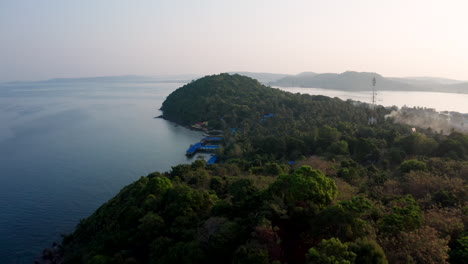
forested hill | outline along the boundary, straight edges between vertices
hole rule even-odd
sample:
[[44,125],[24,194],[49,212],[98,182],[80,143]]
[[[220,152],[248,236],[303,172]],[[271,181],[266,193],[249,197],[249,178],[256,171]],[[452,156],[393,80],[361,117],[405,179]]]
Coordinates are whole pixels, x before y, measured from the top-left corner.
[[[238,156],[269,155],[278,159],[289,160],[298,158],[303,155],[319,153],[329,147],[328,144],[335,143],[338,133],[355,133],[356,128],[366,126],[370,112],[368,105],[329,97],[290,93],[264,86],[253,79],[238,75],[221,74],[202,78],[180,88],[169,95],[163,104],[162,109],[166,119],[185,125],[208,121],[209,127],[227,131],[226,138],[237,137],[235,141],[225,146],[225,154],[229,156],[233,151]],[[377,118],[385,124],[384,116],[391,111],[379,106],[376,110]],[[395,125],[381,134],[398,134],[397,130],[410,131],[406,127]],[[346,142],[358,149],[358,139],[353,137]],[[228,133],[233,128],[237,131],[235,136]]]
[[200,159],[189,165],[176,165],[167,173],[154,172],[132,183],[77,226],[77,230],[63,239],[63,258],[66,263],[149,263],[153,264],[192,263],[233,263],[237,264],[298,263],[382,264],[391,263],[416,263],[421,264],[468,263],[468,136],[460,133],[442,134],[427,128],[413,132],[410,127],[393,123],[392,119],[384,119],[387,109],[377,108],[377,124],[367,125],[369,111],[366,105],[320,96],[292,94],[263,86],[253,79],[237,75],[220,74],[201,78],[174,91],[162,105],[165,118],[187,125],[208,120],[208,126],[224,129],[224,147],[218,152],[219,164],[210,165]]
[[341,121],[354,122],[361,124],[367,122],[368,107],[356,107],[353,103],[343,101],[337,98],[331,98],[323,96],[317,96],[294,94],[286,92],[273,88],[264,86],[254,79],[239,75],[220,74],[220,75],[207,76],[192,82],[178,89],[168,96],[161,107],[164,117],[170,120],[186,125],[192,124],[196,122],[208,121],[212,127],[219,128],[238,127],[248,122],[257,123],[265,115],[274,114],[276,120],[288,120],[288,123],[308,121],[315,125],[323,123],[334,124]]

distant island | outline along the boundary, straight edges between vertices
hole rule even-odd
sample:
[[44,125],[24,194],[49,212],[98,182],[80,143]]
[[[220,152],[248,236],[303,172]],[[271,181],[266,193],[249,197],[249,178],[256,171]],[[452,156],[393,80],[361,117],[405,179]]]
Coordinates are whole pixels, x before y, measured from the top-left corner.
[[[204,160],[174,166],[169,172],[154,172],[130,184],[78,225],[74,232],[64,237],[62,244],[44,252],[43,259],[67,263],[233,263],[237,264],[250,263],[381,263],[465,263],[468,250],[467,186],[468,160],[468,136],[457,132],[441,133],[429,127],[414,127],[396,122],[390,114],[398,109],[379,107],[372,109],[366,104],[321,96],[294,94],[265,86],[251,78],[235,74],[220,74],[204,77],[183,86],[168,96],[161,108],[166,119],[187,126],[201,121],[211,128],[223,131],[224,145],[218,150],[219,164],[208,165]],[[370,115],[379,121],[369,125]]]
[[439,78],[420,78],[416,77],[400,78],[396,78],[384,77],[376,73],[348,71],[340,74],[332,73],[326,73],[320,74],[309,72],[303,73],[296,75],[284,77],[275,81],[269,82],[269,85],[283,87],[293,87],[316,88],[330,89],[350,91],[368,91],[372,89],[370,80],[375,77],[377,82],[376,89],[384,91],[426,91],[452,93],[468,93],[468,82]]
[[[385,77],[377,73],[348,71],[341,73],[323,73],[305,72],[294,75],[289,74],[258,72],[234,71],[228,73],[232,75],[236,74],[252,78],[258,80],[261,84],[276,87],[288,87],[317,88],[350,91],[368,91],[372,90],[371,81],[375,77],[377,82],[376,89],[382,91],[419,91],[468,94],[468,81],[463,81],[444,78],[428,77]],[[170,74],[166,75],[147,76],[133,75],[105,76],[70,78],[59,78],[37,81],[31,81],[9,82],[9,84],[34,82],[45,83],[186,83],[200,78],[202,75],[192,74]]]
[[152,76],[130,75],[103,76],[89,77],[67,78],[57,78],[44,80],[34,81],[25,81],[7,82],[11,84],[20,83],[167,83],[171,82],[178,83],[184,83],[189,82],[192,80],[200,78],[202,76],[191,74],[181,74],[177,75],[164,75]]
[[239,74],[256,79],[266,85],[282,87],[321,88],[348,91],[370,91],[372,88],[370,80],[375,77],[377,82],[376,89],[383,91],[421,91],[451,93],[468,93],[468,82],[444,78],[428,77],[384,77],[377,73],[348,71],[341,73],[323,73],[305,72],[295,75],[266,73],[244,72],[232,72],[232,74]]

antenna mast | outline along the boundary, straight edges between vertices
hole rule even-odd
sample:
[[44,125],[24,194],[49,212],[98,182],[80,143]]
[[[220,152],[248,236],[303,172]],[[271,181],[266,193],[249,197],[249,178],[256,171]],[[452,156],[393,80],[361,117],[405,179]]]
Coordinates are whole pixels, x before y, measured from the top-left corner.
[[376,83],[376,79],[377,78],[373,77],[372,82],[372,103],[370,107],[371,109],[371,115],[368,120],[368,124],[371,125],[373,125],[377,123],[376,112],[376,92],[375,87]]
[[373,109],[375,109],[376,103],[376,93],[375,89],[376,81],[375,77],[373,77],[372,82],[373,88],[372,101]]

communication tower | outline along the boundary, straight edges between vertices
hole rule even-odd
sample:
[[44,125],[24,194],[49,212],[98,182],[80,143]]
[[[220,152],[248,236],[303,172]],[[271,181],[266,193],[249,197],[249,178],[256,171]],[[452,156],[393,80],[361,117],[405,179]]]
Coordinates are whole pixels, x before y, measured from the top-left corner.
[[376,105],[377,95],[375,87],[376,85],[376,79],[377,78],[373,77],[372,82],[372,101],[370,106],[371,112],[370,117],[369,115],[368,123],[369,125],[373,125],[377,123]]

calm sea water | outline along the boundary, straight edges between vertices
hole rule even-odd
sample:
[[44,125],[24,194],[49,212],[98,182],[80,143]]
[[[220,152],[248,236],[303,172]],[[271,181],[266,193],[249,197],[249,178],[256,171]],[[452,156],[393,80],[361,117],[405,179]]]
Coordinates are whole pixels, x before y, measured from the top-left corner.
[[[420,107],[433,108],[439,111],[454,111],[462,113],[468,113],[468,94],[447,93],[431,92],[415,92],[393,91],[378,91],[377,96],[377,104],[385,106],[396,106],[400,107],[404,106],[413,107]],[[294,93],[299,93],[315,95],[323,95],[331,97],[337,97],[344,100],[350,99],[370,103],[372,96],[372,92],[350,92],[335,90],[315,88],[300,88],[292,87],[288,88],[280,87],[276,87],[282,90]]]
[[[79,220],[87,217],[104,202],[111,198],[123,187],[142,176],[154,171],[168,171],[172,165],[190,162],[184,155],[186,147],[202,138],[201,132],[191,131],[161,119],[153,119],[160,114],[158,109],[167,95],[183,84],[127,83],[114,84],[96,83],[31,83],[27,84],[0,84],[0,263],[30,263],[43,249],[60,240],[60,234],[72,232]],[[379,104],[385,105],[434,107],[439,110],[450,110],[468,113],[468,95],[415,92],[381,92]],[[311,88],[280,88],[287,91],[331,96],[369,102],[371,93],[357,93]]]
[[0,85],[0,263],[32,263],[34,258],[54,241],[60,241],[60,234],[71,232],[80,219],[87,217],[104,202],[113,197],[120,189],[142,176],[154,171],[168,171],[172,165],[190,162],[184,155],[188,146],[202,138],[201,133],[189,130],[164,120],[152,118],[160,114],[158,109],[167,95],[183,84],[128,83],[124,84],[72,83],[53,84],[31,83],[30,84]]

